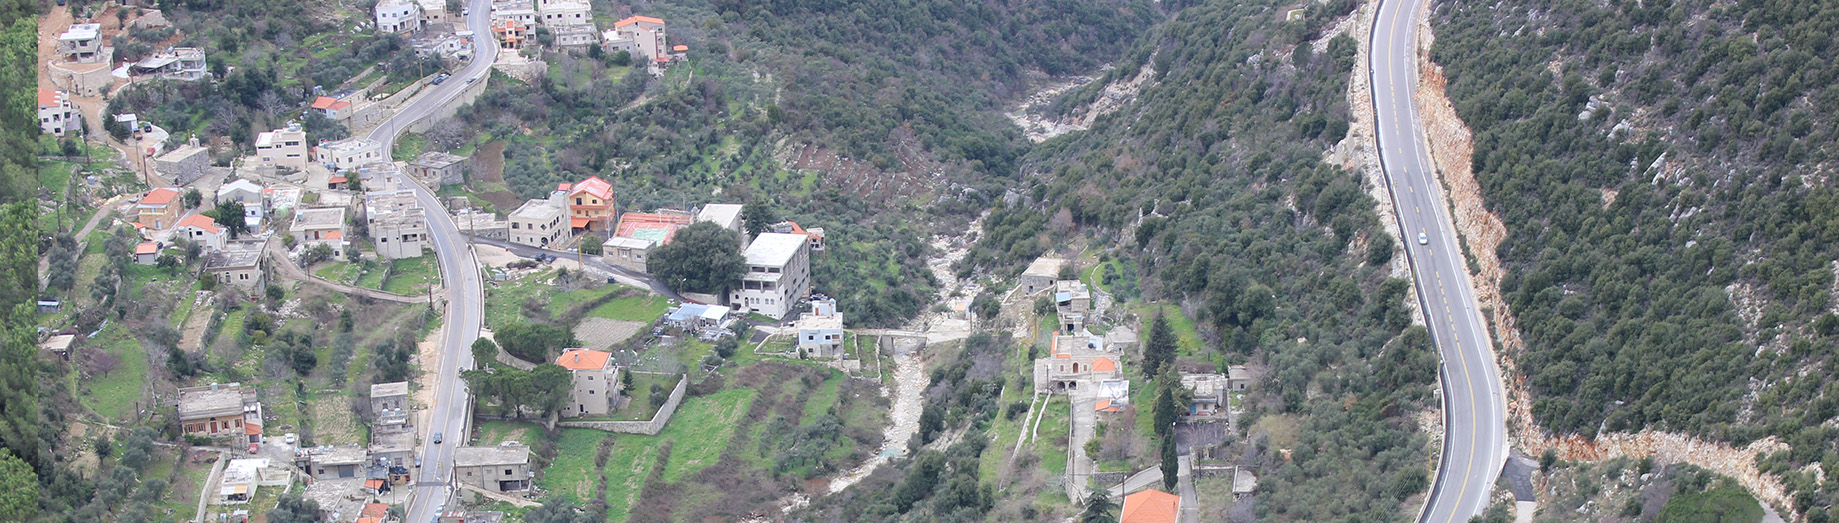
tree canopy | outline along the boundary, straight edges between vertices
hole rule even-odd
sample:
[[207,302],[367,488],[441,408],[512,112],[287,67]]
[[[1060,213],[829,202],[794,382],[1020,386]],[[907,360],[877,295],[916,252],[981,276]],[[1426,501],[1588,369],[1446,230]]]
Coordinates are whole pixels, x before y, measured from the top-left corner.
[[678,291],[722,294],[738,285],[746,269],[745,260],[739,252],[740,238],[732,231],[710,222],[698,222],[677,231],[672,242],[655,249],[647,260],[647,271]]

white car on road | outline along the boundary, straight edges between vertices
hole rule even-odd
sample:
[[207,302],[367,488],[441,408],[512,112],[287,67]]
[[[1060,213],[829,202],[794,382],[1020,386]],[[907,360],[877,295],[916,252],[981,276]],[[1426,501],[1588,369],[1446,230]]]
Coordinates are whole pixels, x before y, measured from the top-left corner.
[[1417,242],[1421,245],[1428,245],[1428,238],[1426,233],[1420,232],[1417,238]]

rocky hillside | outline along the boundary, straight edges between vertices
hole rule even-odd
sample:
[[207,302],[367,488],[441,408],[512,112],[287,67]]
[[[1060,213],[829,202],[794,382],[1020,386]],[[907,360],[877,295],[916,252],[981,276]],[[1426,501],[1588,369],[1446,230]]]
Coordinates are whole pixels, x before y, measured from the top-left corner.
[[1517,359],[1535,395],[1532,414],[1548,432],[1583,435],[1651,429],[1682,432],[1741,445],[1773,435],[1791,449],[1758,457],[1760,468],[1780,476],[1797,511],[1814,521],[1827,519],[1837,493],[1818,467],[1839,467],[1839,432],[1829,421],[1839,413],[1839,383],[1832,379],[1839,319],[1833,315],[1834,258],[1839,250],[1839,197],[1830,182],[1839,107],[1839,76],[1831,35],[1839,30],[1839,6],[1810,1],[1506,2],[1483,6],[1445,1],[1433,7],[1434,61],[1444,66],[1453,106],[1474,132],[1473,168],[1489,207],[1509,231],[1497,251],[1506,271],[1499,284],[1527,345]]

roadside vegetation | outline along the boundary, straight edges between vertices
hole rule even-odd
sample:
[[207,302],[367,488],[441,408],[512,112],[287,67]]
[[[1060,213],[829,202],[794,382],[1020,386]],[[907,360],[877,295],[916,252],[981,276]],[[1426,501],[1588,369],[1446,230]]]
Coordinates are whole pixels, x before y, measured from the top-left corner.
[[1833,259],[1839,256],[1839,196],[1823,174],[1833,166],[1839,95],[1831,36],[1839,29],[1834,5],[1802,1],[1724,4],[1699,0],[1632,5],[1508,3],[1481,9],[1443,2],[1432,15],[1439,34],[1431,58],[1447,67],[1449,97],[1476,137],[1473,166],[1490,210],[1500,216],[1509,233],[1497,250],[1506,271],[1499,283],[1528,346],[1516,357],[1536,397],[1531,411],[1545,430],[1582,435],[1649,429],[1683,432],[1742,445],[1773,435],[1792,449],[1758,459],[1790,489],[1795,509],[1839,518],[1839,491],[1804,471],[1815,462],[1833,463],[1839,432],[1822,422],[1839,413],[1839,383],[1826,371],[1835,361],[1839,320],[1832,312]]

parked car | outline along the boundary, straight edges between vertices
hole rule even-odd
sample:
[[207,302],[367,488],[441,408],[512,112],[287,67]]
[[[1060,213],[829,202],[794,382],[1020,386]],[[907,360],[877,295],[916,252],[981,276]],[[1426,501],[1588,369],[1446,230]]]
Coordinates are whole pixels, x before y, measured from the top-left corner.
[[294,445],[297,441],[297,435],[294,433],[286,433],[283,438],[284,442],[289,445]]

